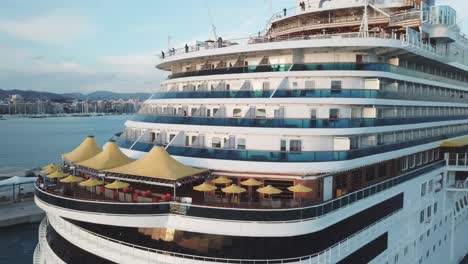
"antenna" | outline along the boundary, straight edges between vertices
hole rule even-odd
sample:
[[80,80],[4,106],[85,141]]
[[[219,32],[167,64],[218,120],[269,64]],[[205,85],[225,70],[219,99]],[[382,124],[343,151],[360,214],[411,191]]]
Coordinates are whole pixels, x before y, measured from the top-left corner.
[[216,27],[214,23],[214,20],[211,14],[210,8],[207,1],[205,1],[207,9],[208,14],[212,28],[213,33],[215,40],[214,38],[215,42],[218,38],[216,30]]
[[368,0],[365,0],[364,7],[364,12],[362,21],[360,27],[359,36],[361,36],[365,38],[367,38],[369,34],[368,21],[368,4],[369,6]]

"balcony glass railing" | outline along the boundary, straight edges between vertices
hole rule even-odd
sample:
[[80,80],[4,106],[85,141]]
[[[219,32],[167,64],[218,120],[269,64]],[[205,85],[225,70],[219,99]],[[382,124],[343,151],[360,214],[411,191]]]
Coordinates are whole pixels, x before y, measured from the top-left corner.
[[184,77],[203,76],[207,75],[230,74],[248,73],[269,72],[285,72],[291,69],[292,64],[274,64],[270,65],[264,65],[250,66],[234,67],[213,69],[184,72],[174,73],[167,78],[171,79]]
[[151,115],[137,114],[130,120],[139,122],[154,123],[196,125],[219,126],[250,127],[281,128],[356,128],[363,127],[386,126],[432,122],[468,119],[468,115],[456,116],[442,116],[420,117],[394,118],[349,118],[327,119],[307,119],[273,118],[231,118],[215,117],[177,116]]
[[170,79],[185,77],[204,76],[224,74],[254,73],[263,72],[275,72],[298,71],[377,71],[394,73],[419,78],[447,82],[452,84],[465,86],[466,82],[452,78],[446,75],[451,74],[450,70],[434,72],[428,71],[414,70],[389,64],[381,63],[315,63],[311,64],[279,64],[224,68],[192,71],[175,73],[167,77]]
[[429,101],[442,101],[464,103],[467,99],[460,97],[442,96],[419,93],[413,93],[397,92],[366,89],[343,89],[339,90],[323,89],[278,89],[273,94],[273,90],[261,91],[263,90],[252,90],[248,91],[244,90],[224,91],[184,91],[180,92],[174,91],[164,92],[160,92],[153,94],[152,99],[173,99],[196,98],[270,98],[268,97],[277,98],[365,98],[388,99],[406,100]]
[[[397,143],[382,145],[359,149],[340,151],[304,151],[298,152],[278,151],[256,150],[216,148],[212,148],[189,146],[169,145],[166,150],[172,155],[201,158],[263,162],[314,162],[337,161],[349,160],[368,156],[392,151],[396,150],[439,141],[458,136],[466,135],[466,131],[457,133],[407,141]],[[155,145],[152,143],[138,142],[135,144],[131,141],[119,138],[118,142],[121,147],[139,151],[147,152]]]

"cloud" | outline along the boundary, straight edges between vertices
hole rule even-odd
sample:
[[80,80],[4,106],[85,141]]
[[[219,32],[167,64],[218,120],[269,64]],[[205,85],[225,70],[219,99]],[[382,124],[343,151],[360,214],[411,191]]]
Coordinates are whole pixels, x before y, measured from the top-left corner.
[[113,70],[124,73],[135,75],[146,75],[149,73],[153,73],[155,70],[154,66],[156,62],[155,52],[151,51],[142,53],[122,55],[110,56],[103,57],[98,59],[97,62],[102,65],[108,67]]
[[48,14],[50,15],[37,16],[23,19],[11,20],[0,19],[0,32],[2,32],[17,38],[28,41],[37,42],[42,44],[55,45],[63,45],[71,42],[84,34],[88,34],[94,32],[94,28],[82,17],[72,15],[68,16],[57,14]]
[[160,71],[153,68],[156,63],[154,53],[150,51],[140,53],[101,57],[88,64],[80,63],[76,61],[64,59],[56,61],[51,58],[39,54],[35,54],[26,49],[6,45],[0,43],[0,56],[4,63],[0,64],[0,89],[29,89],[62,93],[67,92],[92,92],[98,90],[107,90],[119,92],[153,92],[157,90],[161,81],[166,78],[166,73]]

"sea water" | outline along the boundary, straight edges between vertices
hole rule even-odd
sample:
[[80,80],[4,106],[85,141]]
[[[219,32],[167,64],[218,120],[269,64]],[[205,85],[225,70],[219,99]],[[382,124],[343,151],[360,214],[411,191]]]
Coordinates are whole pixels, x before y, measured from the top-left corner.
[[41,167],[53,162],[59,162],[61,154],[70,151],[89,135],[94,135],[99,144],[104,144],[114,134],[123,131],[125,121],[132,116],[125,115],[123,116],[72,117],[64,117],[33,119],[27,118],[16,118],[4,120],[0,120],[0,177],[23,176],[25,171],[37,167]]
[[[89,135],[94,135],[101,146],[116,133],[123,131],[124,123],[130,116],[121,116],[81,117],[64,117],[37,119],[19,118],[0,120],[0,177],[23,176],[25,170],[46,165],[52,162],[59,162],[61,154],[70,151]],[[32,263],[33,254],[38,238],[38,223],[0,228],[0,264],[21,264]]]

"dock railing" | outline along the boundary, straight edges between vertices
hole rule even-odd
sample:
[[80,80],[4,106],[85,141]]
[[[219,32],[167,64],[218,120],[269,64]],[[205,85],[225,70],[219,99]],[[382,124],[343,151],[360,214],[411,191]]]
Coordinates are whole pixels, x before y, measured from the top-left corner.
[[35,182],[31,182],[29,183],[23,183],[4,185],[0,186],[0,206],[4,204],[8,204],[21,202],[28,199],[33,199],[35,187],[34,186]]

